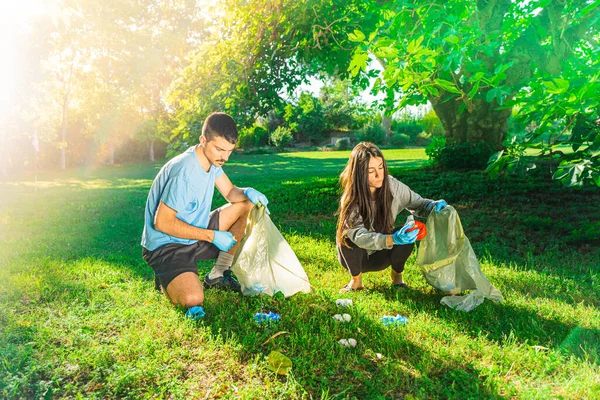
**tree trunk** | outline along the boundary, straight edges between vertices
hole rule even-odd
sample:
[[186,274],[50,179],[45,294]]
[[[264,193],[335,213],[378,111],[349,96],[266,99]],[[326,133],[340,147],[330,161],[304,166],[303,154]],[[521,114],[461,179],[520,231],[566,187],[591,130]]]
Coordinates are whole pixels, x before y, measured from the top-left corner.
[[495,110],[498,106],[497,102],[489,103],[480,99],[473,100],[473,106],[471,111],[466,109],[459,115],[458,109],[461,103],[453,99],[448,101],[444,101],[440,98],[435,98],[431,97],[430,101],[435,112],[443,125],[446,139],[452,141],[474,143],[486,143],[492,146],[496,150],[500,150],[508,132],[508,120],[511,114],[511,109]]
[[150,150],[149,148],[150,161],[153,162],[155,161],[154,144],[154,139],[150,140]]
[[392,117],[390,116],[388,117],[384,112],[382,115],[382,127],[384,130],[388,139],[391,135],[391,129]]

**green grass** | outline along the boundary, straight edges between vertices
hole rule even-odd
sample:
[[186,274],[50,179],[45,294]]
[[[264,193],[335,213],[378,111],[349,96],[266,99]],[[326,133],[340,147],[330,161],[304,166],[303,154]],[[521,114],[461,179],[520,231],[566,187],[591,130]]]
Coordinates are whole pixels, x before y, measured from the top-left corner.
[[[600,227],[599,190],[570,191],[540,177],[528,183],[514,179],[490,181],[479,173],[441,173],[421,168],[426,160],[422,150],[385,150],[393,174],[426,198],[444,198],[457,209],[486,276],[504,293],[504,304],[485,302],[470,313],[457,312],[438,304],[443,294],[426,285],[412,255],[407,264],[406,279],[412,289],[400,293],[390,289],[388,271],[365,275],[366,291],[341,297],[336,293],[349,277],[336,260],[334,236],[338,195],[337,180],[350,152],[322,152],[248,156],[234,155],[225,170],[237,185],[255,187],[269,195],[272,217],[300,259],[316,291],[311,295],[299,294],[288,299],[263,297],[247,298],[230,293],[208,291],[205,302],[207,317],[201,322],[189,321],[152,288],[152,273],[141,257],[140,239],[146,195],[160,165],[137,165],[39,174],[36,192],[32,175],[0,184],[0,398],[371,398],[598,398],[600,394]],[[266,367],[266,354],[277,349],[293,359],[292,373],[280,378]],[[353,298],[352,322],[342,325],[332,319],[337,297]],[[281,312],[282,320],[274,326],[256,326],[251,316],[259,310]],[[379,317],[398,313],[409,317],[409,324],[398,328],[382,327]],[[358,339],[357,348],[343,349],[336,340],[351,337]],[[201,273],[208,271],[210,262],[200,264]],[[279,331],[289,332],[270,340]],[[215,206],[224,201],[217,196]]]

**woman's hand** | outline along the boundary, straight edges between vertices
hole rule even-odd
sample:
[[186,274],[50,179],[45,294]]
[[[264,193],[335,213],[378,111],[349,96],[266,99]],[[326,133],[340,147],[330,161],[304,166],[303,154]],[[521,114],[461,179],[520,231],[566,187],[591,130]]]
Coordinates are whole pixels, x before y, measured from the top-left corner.
[[409,232],[405,232],[410,228],[414,227],[414,221],[409,221],[411,222],[406,223],[403,227],[392,235],[392,238],[395,245],[402,245],[411,244],[415,242],[419,232],[419,229],[416,229]]

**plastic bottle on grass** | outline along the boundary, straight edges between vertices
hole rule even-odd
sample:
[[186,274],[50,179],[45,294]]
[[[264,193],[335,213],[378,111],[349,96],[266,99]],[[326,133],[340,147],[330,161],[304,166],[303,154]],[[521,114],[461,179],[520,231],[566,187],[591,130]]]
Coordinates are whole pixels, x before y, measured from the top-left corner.
[[395,316],[389,316],[387,315],[381,318],[381,322],[382,322],[384,326],[403,325],[407,324],[408,320],[408,318],[404,316],[398,314]]
[[276,322],[280,320],[280,314],[272,312],[267,313],[257,312],[253,317],[254,320],[258,323],[265,323]]

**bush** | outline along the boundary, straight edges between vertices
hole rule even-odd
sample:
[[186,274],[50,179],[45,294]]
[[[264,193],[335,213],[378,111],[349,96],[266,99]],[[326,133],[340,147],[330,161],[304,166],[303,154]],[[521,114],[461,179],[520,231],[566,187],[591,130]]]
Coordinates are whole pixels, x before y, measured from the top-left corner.
[[351,148],[351,144],[349,139],[347,138],[342,138],[335,143],[335,149],[338,150],[348,150]]
[[489,158],[495,151],[493,147],[487,143],[478,143],[462,142],[454,141],[447,144],[445,138],[438,136],[434,136],[430,145],[424,150],[434,165],[438,166],[445,170],[457,170],[484,169],[487,165]]
[[436,136],[432,138],[429,144],[425,150],[426,155],[429,157],[430,161],[433,165],[439,165],[440,156],[442,151],[446,144],[446,140],[445,137]]
[[365,141],[373,143],[377,145],[381,145],[385,142],[386,136],[385,131],[381,125],[375,122],[370,122],[357,133],[357,138],[359,142]]
[[302,93],[297,106],[289,104],[285,107],[284,119],[290,129],[298,134],[299,140],[306,141],[313,143],[318,143],[324,139],[325,118],[322,106],[318,99],[314,98],[308,94]]
[[406,146],[411,142],[411,138],[409,135],[401,133],[395,133],[390,139],[390,144],[393,146],[398,148],[402,148]]
[[267,145],[269,137],[268,133],[266,129],[262,127],[254,124],[251,128],[243,129],[239,132],[238,143],[238,147],[242,149],[248,149]]
[[[415,145],[420,146],[426,146],[430,144],[432,140],[432,135],[429,133],[424,131],[424,132],[419,133],[415,139]],[[440,137],[444,138],[443,136],[438,136],[436,137]]]
[[271,144],[279,149],[283,149],[285,147],[290,145],[293,141],[293,137],[291,131],[287,128],[280,126],[275,131],[270,134],[270,140]]
[[391,130],[396,134],[403,134],[409,137],[410,142],[414,142],[419,134],[424,131],[424,126],[419,123],[420,122],[414,121],[399,121],[393,120]]
[[442,136],[444,133],[443,125],[433,110],[426,114],[420,122],[426,132],[427,132],[433,136]]

